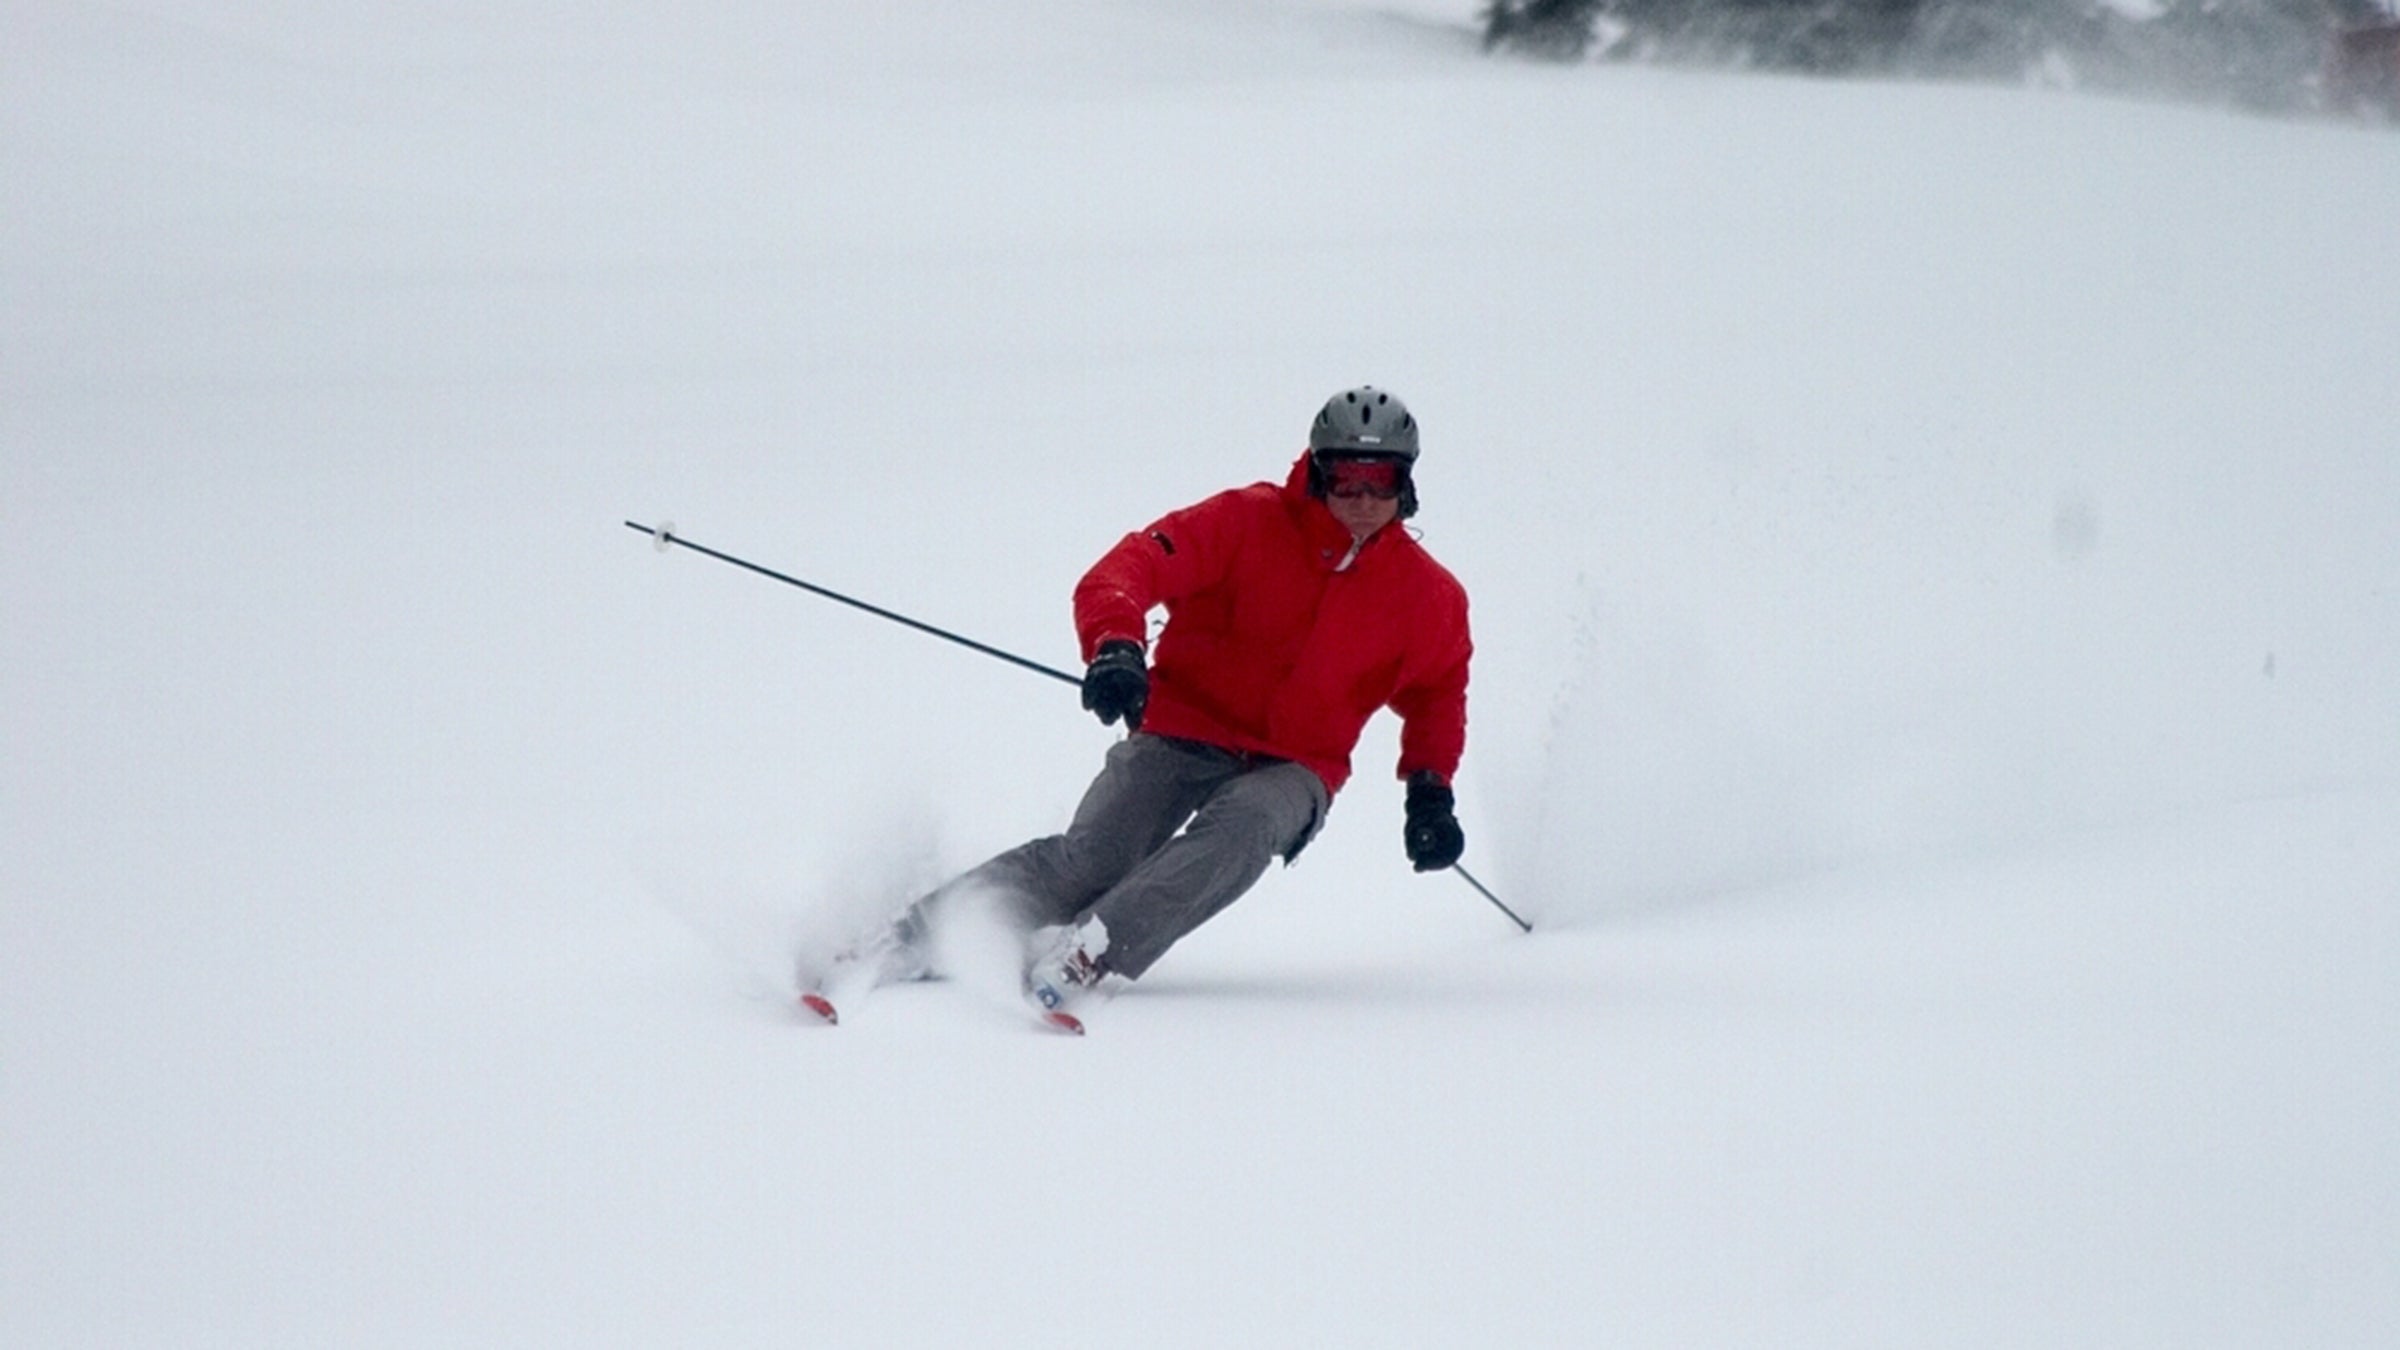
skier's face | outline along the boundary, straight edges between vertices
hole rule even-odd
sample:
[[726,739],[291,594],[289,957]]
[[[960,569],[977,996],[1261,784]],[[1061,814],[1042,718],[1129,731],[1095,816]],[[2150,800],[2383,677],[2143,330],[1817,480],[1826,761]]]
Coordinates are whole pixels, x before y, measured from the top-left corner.
[[1329,509],[1355,536],[1361,541],[1396,518],[1401,487],[1401,467],[1386,457],[1354,458],[1328,456],[1319,462],[1326,479],[1326,498]]
[[1352,534],[1354,539],[1363,540],[1395,519],[1400,505],[1396,497],[1380,497],[1360,489],[1345,490],[1338,486],[1328,492],[1326,502],[1333,514]]

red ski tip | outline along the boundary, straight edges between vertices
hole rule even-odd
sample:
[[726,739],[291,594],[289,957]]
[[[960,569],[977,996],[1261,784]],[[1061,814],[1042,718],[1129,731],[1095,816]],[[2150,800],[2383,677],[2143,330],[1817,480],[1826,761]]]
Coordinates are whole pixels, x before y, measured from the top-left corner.
[[1084,1024],[1077,1017],[1064,1011],[1049,1010],[1041,1012],[1042,1020],[1052,1028],[1073,1035],[1080,1036],[1085,1034]]
[[802,993],[797,1000],[801,1008],[821,1019],[825,1024],[838,1025],[839,1020],[837,1010],[831,1002],[820,994],[812,991]]

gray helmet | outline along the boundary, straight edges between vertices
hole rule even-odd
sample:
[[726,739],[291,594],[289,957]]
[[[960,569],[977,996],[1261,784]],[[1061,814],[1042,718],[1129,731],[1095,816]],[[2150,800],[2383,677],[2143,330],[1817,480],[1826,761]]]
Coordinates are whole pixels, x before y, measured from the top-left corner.
[[1328,400],[1311,425],[1309,444],[1312,453],[1384,454],[1412,464],[1419,454],[1418,424],[1399,398],[1372,386],[1362,386],[1341,393]]

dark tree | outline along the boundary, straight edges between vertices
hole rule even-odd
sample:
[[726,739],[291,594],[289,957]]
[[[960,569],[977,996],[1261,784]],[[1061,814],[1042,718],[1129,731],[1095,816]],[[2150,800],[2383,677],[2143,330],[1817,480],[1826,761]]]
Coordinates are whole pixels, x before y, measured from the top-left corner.
[[2302,108],[2324,96],[2374,97],[2389,72],[2387,38],[2340,34],[2379,29],[2394,0],[1488,0],[1482,9],[1485,46],[1571,62],[1596,54],[1612,59],[1832,74],[1870,74],[2018,82],[2041,79],[2097,91],[2227,102],[2260,109]]
[[1542,58],[1567,61],[1580,60],[1589,49],[1594,36],[1594,22],[1606,0],[1489,0],[1483,11],[1485,50],[1503,47]]

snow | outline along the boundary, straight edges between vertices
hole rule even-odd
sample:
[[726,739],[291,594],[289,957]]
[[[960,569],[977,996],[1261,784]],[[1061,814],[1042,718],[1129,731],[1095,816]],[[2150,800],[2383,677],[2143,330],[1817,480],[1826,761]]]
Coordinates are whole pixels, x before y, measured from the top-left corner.
[[[28,0],[0,19],[0,746],[0,1344],[59,1346],[856,1344],[2391,1345],[2400,1335],[2400,457],[2393,455],[2400,159],[2388,134],[2036,93],[1537,67],[1482,58],[1463,4],[1133,0],[849,6],[254,6]],[[768,996],[789,966],[921,885],[1063,820],[1110,738],[1056,685],[626,531],[636,519],[1061,665],[1072,578],[1121,532],[1218,487],[1281,475],[1319,399],[1361,380],[1399,390],[1426,425],[1423,536],[1474,595],[1479,654],[1462,806],[1473,870],[1536,926],[1524,936],[1457,879],[1406,870],[1389,718],[1373,725],[1325,837],[1068,1038],[1038,1035],[982,981],[894,991],[811,1029]]]

